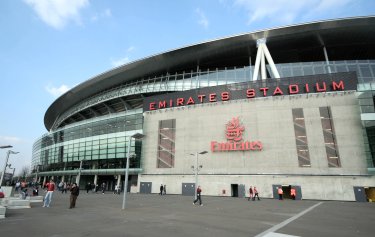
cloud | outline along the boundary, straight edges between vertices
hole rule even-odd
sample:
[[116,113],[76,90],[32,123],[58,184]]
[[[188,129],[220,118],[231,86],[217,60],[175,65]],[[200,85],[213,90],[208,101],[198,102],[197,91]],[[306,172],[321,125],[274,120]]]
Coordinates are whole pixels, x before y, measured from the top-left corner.
[[112,15],[111,10],[109,9],[107,9],[103,12],[103,16],[107,17],[111,17]]
[[89,5],[89,0],[24,0],[24,2],[34,9],[34,10],[41,19],[43,21],[48,25],[54,27],[52,28],[60,29],[64,28],[68,21],[72,20],[76,22],[77,24],[81,24],[79,11]]
[[127,52],[131,52],[135,50],[135,47],[134,46],[130,46],[127,50]]
[[60,87],[54,87],[50,85],[49,85],[45,87],[46,91],[55,97],[58,97],[63,94],[69,90],[71,89],[69,87],[65,85],[61,85]]
[[0,136],[0,145],[3,145],[1,146],[5,145],[17,143],[21,142],[22,140],[21,138],[8,136]]
[[325,12],[344,7],[354,0],[300,0],[296,1],[284,0],[264,0],[260,1],[244,0],[234,0],[234,6],[245,9],[248,15],[248,24],[250,25],[256,22],[265,21],[273,21],[277,20],[281,24],[289,24],[294,22],[298,19],[305,19],[314,15],[313,13],[319,13],[321,14]]
[[111,65],[114,67],[118,67],[128,63],[131,61],[130,58],[129,54],[136,49],[134,46],[130,46],[130,47],[126,49],[126,55],[123,57],[119,59],[111,59]]
[[112,14],[110,9],[108,8],[106,9],[102,12],[99,14],[95,13],[97,14],[95,14],[91,17],[91,21],[98,21],[100,17],[101,18],[105,18],[105,17],[107,18],[112,17]]
[[209,22],[203,11],[199,8],[198,7],[195,11],[195,12],[198,16],[198,24],[202,25],[205,29],[207,29],[209,25]]
[[118,67],[125,64],[130,62],[130,60],[128,56],[125,56],[125,57],[115,60],[111,60],[111,63],[113,67]]

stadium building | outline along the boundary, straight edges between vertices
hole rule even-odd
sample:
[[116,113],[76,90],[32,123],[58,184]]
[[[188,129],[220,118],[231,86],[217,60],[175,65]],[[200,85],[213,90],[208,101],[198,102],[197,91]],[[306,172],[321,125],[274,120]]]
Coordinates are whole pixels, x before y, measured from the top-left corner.
[[44,121],[47,132],[34,143],[32,165],[33,173],[41,183],[52,177],[58,181],[72,182],[79,181],[82,189],[87,183],[106,184],[107,190],[112,190],[116,184],[123,185],[127,157],[129,157],[129,191],[143,193],[158,193],[160,185],[166,185],[167,194],[194,195],[196,181],[202,188],[205,195],[244,197],[250,186],[256,186],[261,197],[276,198],[278,186],[283,188],[285,197],[289,196],[290,187],[296,187],[297,198],[327,200],[368,201],[375,199],[375,113],[374,102],[375,80],[375,16],[323,21],[264,30],[205,42],[165,52],[127,64],[96,76],[80,84],[54,101],[45,114]]

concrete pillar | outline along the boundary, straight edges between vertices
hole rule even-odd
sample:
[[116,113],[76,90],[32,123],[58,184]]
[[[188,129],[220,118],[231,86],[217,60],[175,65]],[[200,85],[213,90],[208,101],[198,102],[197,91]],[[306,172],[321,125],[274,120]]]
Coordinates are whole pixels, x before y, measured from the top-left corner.
[[97,173],[94,177],[94,184],[99,184],[97,183],[98,177]]
[[117,180],[117,186],[119,186],[121,182],[121,175],[118,175]]
[[65,180],[65,176],[62,176],[62,177],[61,181],[64,182]]
[[44,176],[43,179],[43,186],[45,184],[47,180],[47,176]]

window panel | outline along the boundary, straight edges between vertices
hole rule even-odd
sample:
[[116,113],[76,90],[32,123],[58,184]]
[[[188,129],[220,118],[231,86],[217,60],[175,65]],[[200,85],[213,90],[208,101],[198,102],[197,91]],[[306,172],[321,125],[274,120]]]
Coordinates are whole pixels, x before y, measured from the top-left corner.
[[174,167],[175,145],[175,135],[176,121],[175,119],[171,119],[169,120],[165,120],[159,121],[159,132],[158,141],[157,164],[157,168],[172,168]]
[[292,109],[293,120],[294,124],[295,138],[296,142],[297,152],[299,167],[311,167],[309,152],[308,146],[308,142],[306,132],[305,120],[303,110],[302,108],[294,108],[296,109]]
[[338,149],[337,150],[336,138],[334,128],[333,120],[331,116],[331,111],[330,107],[320,107],[319,110],[320,111],[321,123],[323,131],[324,141],[326,150],[326,154],[328,163],[328,167],[341,167],[340,159]]

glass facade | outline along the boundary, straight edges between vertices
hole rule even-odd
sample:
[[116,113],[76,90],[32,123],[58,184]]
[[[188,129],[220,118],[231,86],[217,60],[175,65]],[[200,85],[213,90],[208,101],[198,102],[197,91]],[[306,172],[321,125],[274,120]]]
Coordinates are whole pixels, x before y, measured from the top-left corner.
[[325,146],[326,150],[326,154],[328,162],[328,167],[341,167],[340,159],[338,149],[337,150],[336,138],[333,120],[331,115],[331,111],[330,107],[320,107],[319,109],[321,118],[321,122],[323,131]]
[[174,167],[175,155],[175,137],[176,121],[175,119],[171,119],[169,120],[165,120],[159,121],[159,133],[158,137],[157,168],[172,168]]
[[[81,160],[90,161],[85,163],[87,168],[92,169],[109,169],[124,168],[129,138],[132,135],[137,132],[142,132],[143,120],[143,116],[140,110],[131,112],[118,114],[114,117],[104,117],[99,119],[86,121],[85,123],[80,123],[74,126],[70,126],[45,135],[34,144],[33,149],[33,155],[32,168],[36,169],[36,165],[40,165],[39,170],[66,170],[77,169]],[[130,152],[136,154],[136,159],[131,159],[130,168],[140,168],[141,145],[141,141],[132,141]]]
[[375,113],[374,109],[375,99],[375,83],[365,83],[367,84],[362,84],[358,86],[358,98],[362,115],[369,115],[371,116],[362,120],[363,130],[363,135],[365,143],[365,148],[367,165],[369,168],[373,168],[375,163]]
[[311,167],[309,150],[308,146],[308,142],[306,132],[305,120],[303,110],[302,108],[294,108],[296,109],[292,109],[292,111],[294,126],[295,135],[297,150],[298,162],[300,167]]

